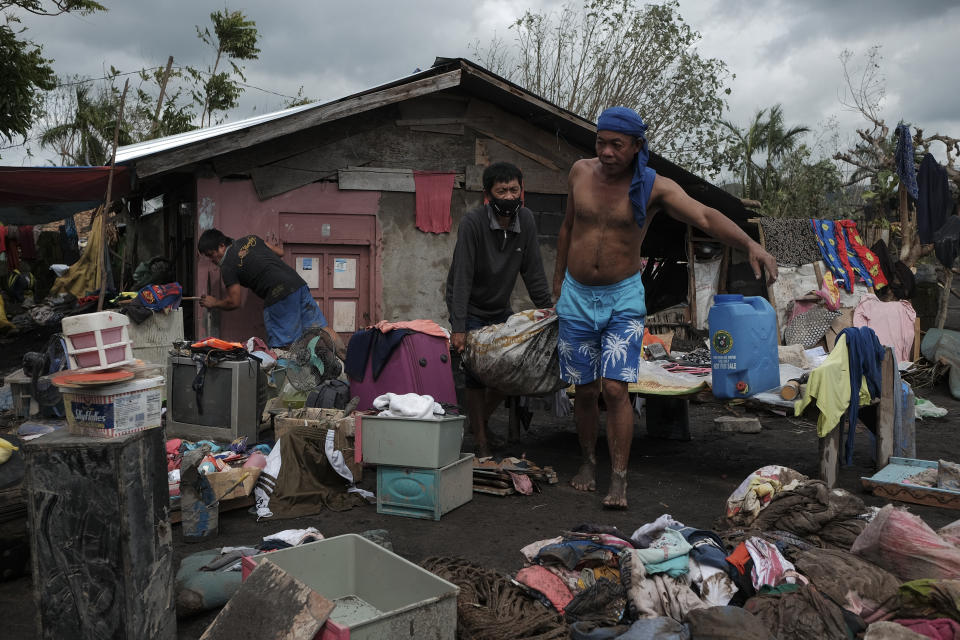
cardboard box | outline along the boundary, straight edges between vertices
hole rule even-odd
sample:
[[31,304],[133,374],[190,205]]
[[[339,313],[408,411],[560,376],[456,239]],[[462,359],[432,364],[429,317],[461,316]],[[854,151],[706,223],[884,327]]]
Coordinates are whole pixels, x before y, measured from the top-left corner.
[[[206,475],[207,480],[209,481],[215,497],[221,500],[240,498],[250,495],[254,488],[261,472],[260,468],[232,468],[223,471]],[[246,472],[248,475],[241,484],[230,490]],[[230,491],[224,495],[229,489]]]
[[340,427],[346,427],[343,411],[331,409],[298,409],[276,416],[274,420],[274,433],[277,440],[294,426],[313,426],[319,429],[336,429],[342,432],[344,436],[353,436],[353,428],[345,429]]

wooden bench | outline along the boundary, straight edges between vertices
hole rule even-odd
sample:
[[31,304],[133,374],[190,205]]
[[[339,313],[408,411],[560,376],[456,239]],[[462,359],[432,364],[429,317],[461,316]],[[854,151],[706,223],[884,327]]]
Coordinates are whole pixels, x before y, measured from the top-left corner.
[[[896,407],[895,402],[895,394],[900,393],[896,360],[891,347],[885,347],[885,355],[881,365],[881,391],[879,399],[875,400],[871,406],[876,413],[875,424],[874,431],[876,438],[876,469],[881,469],[887,465],[894,454],[896,443],[896,436],[894,429]],[[842,444],[841,439],[842,423],[848,419],[844,416],[838,425],[825,436],[819,439],[819,477],[831,488],[836,487],[841,461]],[[905,441],[900,446],[908,452],[912,446],[914,450],[908,457],[915,457],[914,432],[913,425],[905,425]],[[860,412],[869,414],[871,409],[865,405]]]

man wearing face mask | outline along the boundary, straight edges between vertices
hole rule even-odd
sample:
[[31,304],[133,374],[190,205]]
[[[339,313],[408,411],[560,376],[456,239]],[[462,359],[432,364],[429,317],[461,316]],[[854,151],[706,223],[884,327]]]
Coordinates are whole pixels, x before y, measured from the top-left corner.
[[[486,326],[503,322],[513,313],[509,301],[519,273],[522,277],[530,297],[537,308],[551,308],[553,303],[541,258],[533,213],[522,204],[522,174],[519,168],[506,162],[497,162],[486,168],[482,179],[486,204],[468,211],[460,222],[457,241],[446,285],[446,300],[452,332],[451,341],[454,351],[463,352],[466,332]],[[503,399],[503,395],[486,387],[467,372],[465,383],[467,391],[468,414],[478,455],[490,455],[487,423],[492,412]]]

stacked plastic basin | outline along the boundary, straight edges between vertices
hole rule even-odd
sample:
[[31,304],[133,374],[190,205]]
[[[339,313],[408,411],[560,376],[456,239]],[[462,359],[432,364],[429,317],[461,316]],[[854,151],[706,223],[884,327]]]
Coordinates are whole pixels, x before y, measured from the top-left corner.
[[133,362],[132,344],[129,335],[129,318],[125,315],[110,311],[64,317],[61,322],[71,369],[82,369],[92,371],[114,368]]
[[[108,438],[125,436],[135,432],[161,426],[164,380],[163,376],[148,376],[115,383],[89,383],[79,386],[57,382],[63,397],[68,429],[72,434]],[[63,317],[61,325],[71,373],[87,372],[95,374],[134,363],[128,316],[111,311]]]
[[473,453],[460,453],[463,436],[465,418],[461,416],[447,416],[437,419],[422,419],[376,416],[362,416],[359,432],[360,448],[364,463],[377,464],[377,513],[437,520],[444,514],[472,500],[473,470]]

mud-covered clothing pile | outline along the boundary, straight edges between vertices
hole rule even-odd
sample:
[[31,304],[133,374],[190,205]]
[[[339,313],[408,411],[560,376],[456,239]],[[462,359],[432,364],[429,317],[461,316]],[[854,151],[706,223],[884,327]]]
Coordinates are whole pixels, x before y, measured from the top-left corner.
[[867,510],[861,498],[841,489],[829,489],[823,481],[810,479],[791,469],[777,465],[771,465],[754,471],[733,493],[727,503],[727,522],[732,527],[747,527],[763,531],[783,531],[794,535],[818,547],[830,547],[848,550],[866,525],[863,515]]
[[687,526],[667,514],[640,526],[629,537],[614,527],[583,525],[553,538],[533,542],[521,550],[528,564],[516,574],[517,583],[569,626],[570,637],[581,640],[640,639],[782,640],[940,638],[960,638],[960,519],[935,533],[920,518],[893,507],[869,511],[860,498],[844,490],[829,490],[824,483],[782,466],[770,465],[752,472],[729,497],[726,506],[727,531],[716,532]]
[[[760,609],[769,608],[768,619],[779,628],[802,627],[811,607],[825,608],[842,621],[839,603],[810,595],[817,587],[801,590],[811,583],[784,553],[820,552],[813,547],[842,542],[846,519],[866,524],[857,518],[866,510],[860,500],[844,492],[829,492],[824,485],[785,467],[768,467],[751,474],[728,501],[730,520],[748,525],[761,534],[769,527],[771,535],[747,535],[729,548],[715,532],[686,526],[668,515],[639,527],[629,539],[616,529],[588,525],[554,538],[537,541],[521,549],[530,564],[517,574],[516,580],[538,594],[540,600],[562,613],[567,621],[612,627],[637,620],[666,618],[684,624],[692,612],[730,604],[743,605],[759,594],[765,598]],[[876,608],[875,600],[883,600],[897,589],[883,570],[869,567],[869,563],[853,556],[848,562],[814,571],[831,577],[849,567],[859,568],[866,577],[851,581],[839,600],[844,603],[849,591],[860,610]],[[863,580],[878,582],[880,587],[864,588]],[[805,562],[814,562],[816,556],[802,556]],[[847,548],[857,535],[852,533]],[[826,565],[833,556],[824,556]]]

